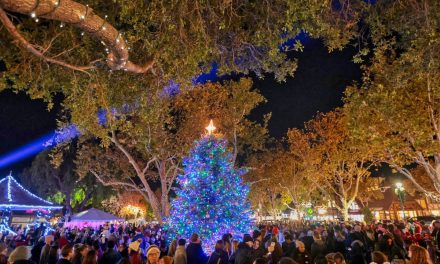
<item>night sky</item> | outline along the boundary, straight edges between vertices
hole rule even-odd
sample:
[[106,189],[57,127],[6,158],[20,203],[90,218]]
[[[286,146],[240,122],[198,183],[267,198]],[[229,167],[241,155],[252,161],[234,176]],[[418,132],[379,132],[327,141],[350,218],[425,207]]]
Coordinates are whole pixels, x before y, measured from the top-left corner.
[[[349,47],[341,51],[329,53],[319,40],[308,40],[305,44],[305,48],[303,52],[291,55],[299,59],[299,65],[294,78],[290,78],[284,83],[276,83],[271,75],[262,80],[254,79],[254,84],[268,100],[268,103],[255,109],[252,114],[252,118],[257,119],[267,112],[272,112],[272,118],[269,125],[271,135],[277,138],[282,138],[290,127],[301,127],[305,121],[309,120],[318,112],[326,112],[342,105],[342,95],[345,87],[355,81],[359,81],[361,74],[360,68],[351,61],[355,51]],[[10,91],[2,91],[0,95],[0,157],[44,135],[53,131],[56,127],[57,108],[48,113],[45,103],[40,100],[31,100],[23,93],[16,94]],[[4,168],[0,168],[0,178],[2,178],[12,170],[14,175],[20,173],[22,169],[30,165],[32,157]]]

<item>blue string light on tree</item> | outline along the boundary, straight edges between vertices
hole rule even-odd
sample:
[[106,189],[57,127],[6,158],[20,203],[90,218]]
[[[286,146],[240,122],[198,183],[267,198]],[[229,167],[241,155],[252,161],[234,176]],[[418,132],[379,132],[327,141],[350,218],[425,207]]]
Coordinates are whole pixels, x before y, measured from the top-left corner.
[[178,176],[177,181],[181,187],[176,191],[177,197],[172,203],[171,216],[168,223],[170,229],[179,235],[188,239],[194,233],[199,234],[205,252],[212,252],[216,241],[221,238],[223,234],[230,233],[236,236],[250,231],[255,226],[247,197],[250,188],[243,183],[241,176],[247,172],[243,169],[236,170],[232,161],[232,154],[227,148],[227,141],[217,137],[212,133],[215,129],[211,119],[210,125],[206,128],[208,133],[199,140],[195,142],[195,146],[188,157],[183,160],[184,174]]

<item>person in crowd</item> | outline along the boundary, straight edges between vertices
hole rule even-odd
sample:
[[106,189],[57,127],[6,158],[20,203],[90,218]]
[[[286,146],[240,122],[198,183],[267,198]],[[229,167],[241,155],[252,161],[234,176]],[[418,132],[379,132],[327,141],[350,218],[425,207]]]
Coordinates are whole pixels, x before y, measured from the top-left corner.
[[165,256],[163,257],[159,260],[159,264],[173,264],[173,258],[169,256]]
[[300,264],[312,264],[309,253],[306,250],[305,244],[302,241],[298,240],[296,242],[296,250],[294,253],[293,260]]
[[238,246],[239,244],[238,240],[233,240],[232,243],[232,253],[230,255],[229,260],[229,264],[234,264],[235,262],[235,257],[238,250]]
[[168,251],[167,256],[169,256],[173,257],[175,254],[175,253],[177,246],[177,239],[173,239],[170,244],[169,247]]
[[267,252],[267,251],[263,246],[260,240],[260,238],[258,238],[254,240],[253,253],[253,259],[264,258],[266,256]]
[[131,264],[142,264],[141,252],[140,245],[140,241],[138,240],[133,241],[135,242],[130,243],[128,249],[129,255],[129,259]]
[[356,240],[351,243],[350,258],[350,264],[366,264],[367,262],[365,255],[365,245],[360,240]]
[[[36,263],[38,263],[40,259],[41,253],[42,250],[45,244],[44,238],[42,235],[41,237],[37,238],[37,242],[33,246],[31,250],[31,260]],[[0,262],[1,264],[1,260]]]
[[388,233],[385,233],[382,237],[380,242],[379,243],[379,250],[385,254],[388,258],[390,261],[396,259],[405,259],[405,254],[402,248],[398,247],[394,242],[394,238],[392,234]]
[[281,246],[278,242],[278,239],[276,235],[273,235],[270,241],[270,246],[267,250],[271,251],[270,258],[270,262],[273,263],[278,263],[278,262],[283,256],[283,251]]
[[49,235],[45,236],[45,244],[42,249],[41,252],[41,254],[39,262],[41,264],[48,264],[49,252],[51,248],[51,243],[53,242],[54,238],[54,236],[52,235]]
[[383,253],[379,251],[373,251],[371,255],[372,262],[369,264],[389,264],[388,259],[388,257]]
[[334,253],[333,258],[334,264],[346,264],[344,256],[339,252],[335,252],[337,253]]
[[243,238],[243,240],[238,246],[237,252],[235,255],[235,259],[234,264],[252,264],[253,260],[253,243],[254,243],[253,239],[249,234],[245,234]]
[[318,230],[316,230],[313,235],[313,239],[314,241],[311,246],[311,258],[312,264],[317,256],[325,256],[327,253],[327,249],[325,244],[321,237],[321,235]]
[[11,264],[34,264],[34,263],[31,259],[30,261],[31,255],[31,253],[28,247],[26,246],[18,246],[13,250],[9,256],[8,263]]
[[125,243],[120,243],[122,244],[119,244],[118,248],[118,252],[121,256],[121,258],[126,258],[128,259],[129,257],[128,248]]
[[7,254],[8,248],[6,244],[4,243],[0,243],[0,264],[7,264],[8,260],[8,258]]
[[432,262],[430,258],[429,253],[426,249],[418,245],[417,245],[414,244],[409,247],[409,255],[410,259],[408,263],[409,264],[432,264]]
[[57,264],[71,264],[71,259],[72,259],[74,254],[73,249],[73,247],[69,244],[67,244],[63,246],[61,250],[61,257],[58,261]]
[[191,237],[190,242],[186,249],[187,259],[187,264],[193,264],[206,263],[207,259],[208,259],[202,248],[201,243],[201,241],[198,234],[194,233]]
[[147,250],[146,255],[147,260],[147,264],[159,264],[159,261],[161,252],[159,248],[155,245],[151,245]]
[[211,255],[208,260],[208,264],[228,264],[228,255],[226,251],[224,249],[224,245],[223,240],[218,240],[216,243],[214,252]]
[[294,242],[291,234],[286,232],[285,233],[284,237],[285,241],[282,243],[282,247],[283,255],[286,257],[293,257],[296,247],[295,242]]
[[100,261],[101,264],[116,264],[120,261],[121,257],[121,254],[116,250],[115,249],[115,243],[113,240],[109,240],[107,243],[107,249],[103,255]]
[[[46,264],[56,264],[58,262],[59,254],[59,245],[57,241],[52,241],[51,246],[50,248],[48,257],[47,262]],[[41,262],[40,264],[42,264]]]
[[88,251],[82,263],[83,264],[96,264],[98,263],[98,259],[97,252],[95,250],[91,250],[89,251]]
[[178,240],[177,246],[173,259],[174,264],[187,264],[187,258],[185,244],[186,246],[186,240],[181,238],[181,239]]
[[81,244],[75,244],[73,248],[74,248],[74,255],[71,261],[72,263],[73,264],[82,264],[83,260],[87,254],[88,250],[88,249],[87,245]]

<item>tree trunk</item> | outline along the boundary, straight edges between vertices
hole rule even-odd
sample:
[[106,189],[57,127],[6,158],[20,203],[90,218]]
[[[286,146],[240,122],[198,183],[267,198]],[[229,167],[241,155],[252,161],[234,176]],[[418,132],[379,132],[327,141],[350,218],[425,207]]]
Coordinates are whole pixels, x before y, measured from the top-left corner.
[[71,196],[70,192],[66,192],[64,193],[65,197],[66,214],[67,215],[71,216],[73,212],[71,204]]
[[345,202],[343,202],[343,205],[340,211],[341,211],[341,213],[345,222],[349,220],[349,212],[348,214],[349,207],[347,203]]

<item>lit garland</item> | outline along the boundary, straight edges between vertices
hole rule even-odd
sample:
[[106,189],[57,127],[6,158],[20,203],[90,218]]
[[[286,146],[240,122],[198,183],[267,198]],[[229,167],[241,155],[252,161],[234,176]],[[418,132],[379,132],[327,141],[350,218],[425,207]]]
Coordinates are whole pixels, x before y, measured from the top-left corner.
[[231,161],[233,156],[227,150],[226,141],[219,139],[212,135],[208,134],[198,141],[188,157],[184,159],[185,174],[178,176],[177,181],[182,188],[176,191],[177,197],[172,203],[171,215],[168,224],[170,230],[187,239],[194,233],[199,234],[205,252],[213,252],[216,240],[221,239],[223,234],[228,233],[237,236],[250,231],[254,226],[254,222],[247,197],[249,190],[248,186],[244,185],[241,177],[246,171],[242,169],[235,170]]
[[[46,16],[55,12],[59,8],[61,4],[61,0],[57,0],[53,5],[53,7],[48,13],[37,14],[36,10],[37,10],[40,4],[40,0],[35,0],[34,5],[29,15],[36,23],[40,22],[38,16]],[[92,11],[88,4],[85,4],[86,8],[84,14],[80,15],[78,21],[70,24],[74,24],[72,25],[79,24],[84,23],[84,22]],[[126,48],[130,51],[130,47],[124,47],[127,45],[127,41],[123,38],[120,32],[119,33],[111,45],[118,45],[122,42],[123,45],[119,49],[123,50]],[[106,25],[107,23],[106,19],[109,17],[105,14],[102,25],[95,31],[87,31],[87,33],[91,35],[96,34],[107,29]],[[127,63],[127,60],[122,59],[120,64],[118,65],[117,69],[123,69],[126,71],[128,70],[125,67]],[[63,28],[65,25],[64,21],[60,23],[60,28]],[[82,36],[86,33],[83,31],[79,34]],[[106,48],[106,53],[109,54],[109,50],[110,49]],[[106,46],[105,42],[100,42],[105,46]],[[113,57],[108,60],[113,61]],[[108,70],[111,72],[113,70]]]
[[[43,199],[43,198],[37,196],[26,189],[15,180],[12,176],[13,175],[8,175],[8,176],[1,180],[0,179],[0,183],[4,182],[5,180],[9,181],[7,183],[7,200],[12,203],[2,204],[0,204],[0,208],[16,208],[23,209],[27,208],[40,209],[61,209],[62,207],[63,206],[59,206],[53,205],[53,203]],[[47,205],[35,205],[17,204],[13,203],[11,183],[13,183],[14,187],[18,187],[19,188],[27,194],[34,198],[35,198]]]

